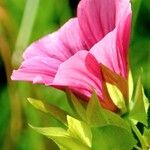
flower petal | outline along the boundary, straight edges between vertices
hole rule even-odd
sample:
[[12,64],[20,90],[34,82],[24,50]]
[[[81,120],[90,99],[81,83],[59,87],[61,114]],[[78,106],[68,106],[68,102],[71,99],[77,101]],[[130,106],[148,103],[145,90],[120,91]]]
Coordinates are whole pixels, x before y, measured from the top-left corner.
[[105,35],[113,30],[121,18],[123,17],[122,14],[126,8],[130,7],[130,5],[129,0],[81,0],[78,7],[78,14],[79,22],[81,29],[82,35],[85,40],[88,47],[89,48],[90,48],[96,43],[104,37]]
[[61,61],[52,58],[39,56],[36,56],[30,59],[25,60],[22,64],[18,70],[14,70],[11,77],[12,80],[17,80],[32,81],[34,83],[40,83],[44,84],[49,85],[51,84],[55,75],[59,65],[60,65]]
[[91,48],[90,53],[92,53],[95,57],[99,63],[101,63],[109,68],[113,71],[119,74],[120,74],[120,69],[118,57],[116,43],[116,30],[112,31],[114,32],[111,32],[105,36],[106,37],[101,40],[101,41],[96,44]]
[[31,58],[38,55],[39,56],[47,56],[58,59],[62,61],[66,60],[68,58],[81,49],[84,49],[83,46],[80,36],[80,34],[78,20],[77,18],[73,18],[75,19],[71,19],[61,27],[58,31],[48,35],[35,42],[28,47],[25,52],[23,56],[25,60],[26,59]]
[[96,90],[97,94],[101,97],[102,97],[101,88],[102,88],[101,81],[102,81],[101,78],[100,69],[98,64],[96,60],[91,54],[86,51],[79,51],[73,56],[68,59],[68,60],[61,64],[56,75],[52,84],[56,86],[59,86],[66,87],[73,90],[73,92],[77,94],[78,95],[84,96],[88,98],[90,97],[92,92],[92,88]]
[[101,41],[96,44],[91,48],[90,53],[92,53],[94,55],[98,62],[103,64],[116,73],[126,78],[127,78],[128,72],[128,51],[130,38],[131,22],[131,9],[127,7],[124,9],[124,13],[122,15],[125,17],[122,17],[113,31],[107,34]]
[[70,19],[70,21],[63,26],[65,27],[62,27],[59,31],[60,40],[62,41],[62,42],[66,47],[67,48],[71,51],[72,54],[74,54],[78,51],[81,50],[86,49],[85,43],[84,42],[81,36],[81,33],[79,23],[77,18],[73,18],[75,19]]
[[83,47],[79,32],[79,27],[78,20],[79,19],[75,18],[74,19],[70,19],[65,25],[56,32],[53,33],[46,36],[30,45],[26,50],[23,55],[24,60],[20,68],[16,71],[14,71],[11,78],[14,80],[23,80],[32,81],[35,83],[39,83],[50,84],[52,81],[55,75],[60,64],[76,53],[78,51],[83,48]]

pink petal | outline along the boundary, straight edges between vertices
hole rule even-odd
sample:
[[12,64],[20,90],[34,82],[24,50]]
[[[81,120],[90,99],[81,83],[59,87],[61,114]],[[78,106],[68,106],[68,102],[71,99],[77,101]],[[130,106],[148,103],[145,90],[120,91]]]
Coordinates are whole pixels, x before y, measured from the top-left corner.
[[81,49],[83,49],[83,45],[81,40],[80,38],[78,20],[77,18],[73,18],[75,19],[70,19],[65,25],[56,32],[48,35],[38,41],[35,42],[29,46],[26,50],[23,55],[24,60],[21,66],[18,70],[14,71],[11,78],[14,80],[21,80],[32,81],[35,83],[51,84],[52,81],[55,75],[60,64],[70,57],[75,53]]
[[20,80],[29,81],[33,81],[33,83],[40,83],[44,84],[49,85],[51,84],[53,79],[55,75],[59,65],[60,65],[61,61],[52,58],[39,56],[35,56],[34,58],[28,59],[23,62],[21,66],[18,70],[14,70],[11,77],[12,80]]
[[95,57],[99,63],[101,63],[105,65],[113,71],[122,76],[126,78],[128,74],[128,52],[130,37],[131,19],[131,11],[129,11],[124,14],[124,18],[120,20],[120,21],[114,30],[106,35],[103,39],[92,47],[90,51]]
[[90,53],[92,53],[94,55],[98,62],[103,64],[109,68],[113,71],[114,71],[119,74],[120,74],[120,70],[117,53],[116,40],[116,30],[112,31],[114,32],[111,32],[104,37],[101,41],[96,44],[91,48]]
[[79,51],[73,56],[68,59],[68,60],[61,64],[56,75],[52,84],[55,86],[69,87],[67,88],[74,90],[72,91],[78,95],[80,95],[83,97],[89,97],[91,96],[92,88],[96,90],[96,91],[99,96],[102,96],[101,91],[102,86],[101,84],[101,80],[100,69],[98,64],[96,60],[91,54],[86,51]]
[[36,42],[30,45],[26,50],[23,56],[25,60],[26,59],[39,55],[40,56],[46,56],[58,59],[62,61],[64,61],[75,53],[81,49],[85,49],[83,47],[83,42],[81,41],[79,28],[78,19],[76,18],[72,19],[71,19],[58,30],[58,31],[48,35]]
[[71,52],[71,54],[75,54],[77,51],[81,50],[86,49],[86,46],[81,36],[80,28],[79,23],[77,18],[73,18],[75,19],[70,19],[70,21],[63,26],[65,27],[62,27],[59,31],[60,40],[62,41],[63,45],[67,46],[65,47],[68,48]]
[[127,58],[128,54],[128,51],[130,42],[131,28],[131,24],[132,16],[131,5],[130,7],[126,7],[126,10],[125,8],[123,13],[122,11],[122,15],[120,21],[119,23],[118,21],[117,34],[117,45],[120,45],[120,53],[122,56],[120,57],[125,58]]
[[104,37],[105,35],[113,30],[121,18],[123,17],[122,14],[125,10],[123,9],[130,8],[130,5],[129,0],[81,0],[78,7],[78,14],[79,22],[81,29],[82,35],[88,47],[89,48],[90,48],[96,43]]

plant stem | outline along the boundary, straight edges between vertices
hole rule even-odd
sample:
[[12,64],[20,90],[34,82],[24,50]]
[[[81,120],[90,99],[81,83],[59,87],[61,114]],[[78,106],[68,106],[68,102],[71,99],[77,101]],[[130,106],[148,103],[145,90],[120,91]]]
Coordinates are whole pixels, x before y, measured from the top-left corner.
[[133,147],[136,148],[138,150],[143,150],[141,148],[136,145]]
[[139,130],[133,122],[131,120],[131,125],[134,132],[138,138],[141,144],[142,148],[142,150],[147,150],[147,145],[142,135]]

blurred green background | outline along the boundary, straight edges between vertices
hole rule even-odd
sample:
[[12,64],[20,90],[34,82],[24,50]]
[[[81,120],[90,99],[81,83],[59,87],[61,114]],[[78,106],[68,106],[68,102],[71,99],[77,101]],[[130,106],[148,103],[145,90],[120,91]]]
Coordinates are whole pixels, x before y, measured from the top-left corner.
[[[10,76],[13,68],[17,68],[22,60],[21,56],[25,47],[42,36],[56,30],[70,18],[76,14],[75,11],[79,0],[0,0],[0,150],[48,150],[46,149],[55,150],[59,149],[54,143],[31,129],[28,125],[28,122],[36,126],[56,126],[60,123],[53,119],[50,115],[46,115],[36,110],[27,102],[27,98],[31,97],[44,100],[57,105],[66,110],[71,111],[67,103],[65,95],[63,92],[47,87],[40,85],[33,85],[29,83],[21,82],[15,82],[10,80]],[[130,50],[130,63],[135,80],[135,82],[142,66],[143,70],[143,83],[145,92],[150,100],[150,5],[149,0],[143,0],[137,4],[135,8],[136,12],[134,16],[134,20]]]

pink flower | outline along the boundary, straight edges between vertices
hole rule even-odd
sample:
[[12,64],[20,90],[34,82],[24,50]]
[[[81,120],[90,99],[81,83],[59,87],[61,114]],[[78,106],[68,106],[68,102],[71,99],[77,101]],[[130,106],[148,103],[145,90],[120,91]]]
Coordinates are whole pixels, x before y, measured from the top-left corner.
[[[63,89],[66,87],[70,88],[75,94],[85,99],[89,98],[92,92],[92,88],[94,88],[106,107],[109,107],[109,109],[115,109],[112,103],[103,100],[102,83],[102,75],[100,69],[100,63],[106,66],[115,73],[127,79],[128,70],[128,66],[127,59],[130,33],[131,17],[131,8],[129,0],[81,0],[78,6],[78,10],[77,17],[71,19],[63,26],[56,32],[46,36],[38,41],[30,45],[25,51],[23,56],[24,60],[22,64],[19,69],[14,71],[11,77],[14,80],[20,80],[33,81],[33,83],[40,83],[52,86]],[[108,106],[107,103],[111,103]]]

